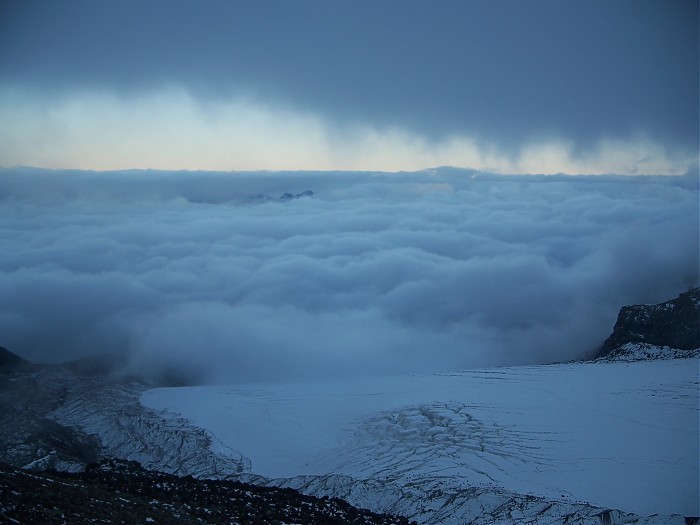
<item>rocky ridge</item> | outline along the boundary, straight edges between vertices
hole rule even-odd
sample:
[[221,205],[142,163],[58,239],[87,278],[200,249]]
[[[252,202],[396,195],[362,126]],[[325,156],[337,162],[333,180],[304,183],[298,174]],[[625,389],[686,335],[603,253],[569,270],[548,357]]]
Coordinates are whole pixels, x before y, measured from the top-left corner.
[[275,198],[267,194],[260,194],[250,197],[251,202],[252,201],[268,202],[272,201],[283,202],[287,202],[292,200],[296,200],[307,197],[312,197],[315,193],[311,190],[305,190],[301,192],[294,194],[289,192],[285,192],[279,196],[280,197]]
[[22,369],[0,367],[0,462],[24,469],[39,471],[49,469],[74,472],[82,470],[86,464],[106,458],[118,458],[140,462],[145,468],[160,470],[177,475],[191,475],[203,478],[220,478],[247,471],[248,463],[241,455],[214,444],[207,433],[178,418],[168,418],[141,405],[138,398],[142,392],[157,385],[130,378],[95,373],[93,367],[86,368],[73,365],[28,365]]
[[604,342],[596,356],[596,359],[629,361],[654,359],[700,357],[700,288],[696,288],[680,294],[677,298],[657,304],[645,305],[623,306],[620,311],[611,336]]

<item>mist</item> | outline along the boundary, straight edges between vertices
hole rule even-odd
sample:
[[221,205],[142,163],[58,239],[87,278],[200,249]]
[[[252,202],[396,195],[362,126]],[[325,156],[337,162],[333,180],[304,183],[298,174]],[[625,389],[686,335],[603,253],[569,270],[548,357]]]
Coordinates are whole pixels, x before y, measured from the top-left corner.
[[[153,171],[93,172],[7,168],[0,171],[0,344],[34,362],[58,362],[111,352],[125,356],[129,370],[149,374],[176,373],[200,382],[242,382],[461,369],[473,367],[544,363],[577,358],[599,346],[610,333],[621,305],[660,302],[698,284],[698,172],[680,176],[508,176],[448,168],[401,173],[365,172],[175,172]],[[280,200],[283,193],[295,195],[311,189],[314,195]]]

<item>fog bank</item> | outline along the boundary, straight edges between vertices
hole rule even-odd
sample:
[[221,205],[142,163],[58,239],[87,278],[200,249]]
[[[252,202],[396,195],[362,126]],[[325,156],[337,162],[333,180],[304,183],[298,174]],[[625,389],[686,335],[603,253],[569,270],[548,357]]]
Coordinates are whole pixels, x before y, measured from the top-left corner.
[[[30,360],[54,362],[105,352],[124,353],[134,370],[179,372],[209,382],[291,379],[352,374],[461,369],[469,367],[537,363],[575,358],[597,346],[610,334],[620,305],[663,301],[698,283],[698,174],[675,177],[498,176],[465,170],[441,169],[410,173],[306,172],[211,173],[207,172],[72,172],[19,169],[0,169],[0,344]],[[299,194],[312,189],[314,196],[279,200],[283,193]]]

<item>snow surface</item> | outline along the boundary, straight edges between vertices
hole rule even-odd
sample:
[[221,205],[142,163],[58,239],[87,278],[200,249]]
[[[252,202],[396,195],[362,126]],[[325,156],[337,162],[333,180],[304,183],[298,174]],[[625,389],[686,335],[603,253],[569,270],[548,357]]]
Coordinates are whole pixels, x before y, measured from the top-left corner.
[[406,487],[429,479],[446,486],[495,485],[518,493],[580,501],[643,515],[664,514],[699,515],[699,359],[681,359],[630,363],[584,363],[475,370],[446,374],[412,375],[300,384],[229,385],[158,389],[145,392],[140,399],[145,406],[183,416],[210,432],[221,445],[239,452],[252,461],[251,472],[274,478],[300,475],[345,474],[360,479],[381,479]]

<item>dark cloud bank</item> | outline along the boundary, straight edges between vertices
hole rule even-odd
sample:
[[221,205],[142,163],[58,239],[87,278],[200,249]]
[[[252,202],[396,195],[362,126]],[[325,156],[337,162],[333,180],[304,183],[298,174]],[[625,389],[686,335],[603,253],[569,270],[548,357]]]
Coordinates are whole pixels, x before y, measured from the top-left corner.
[[[348,374],[457,369],[476,366],[537,363],[574,358],[600,344],[610,332],[620,305],[662,301],[698,283],[698,174],[675,177],[497,176],[448,168],[416,173],[238,173],[118,172],[102,173],[5,169],[0,171],[0,343],[29,359],[53,362],[106,352],[124,353],[133,368],[144,371],[175,370],[211,382],[286,379]],[[262,194],[298,193],[310,188],[316,195],[284,202],[250,198]]]
[[207,98],[243,94],[305,111],[319,112],[334,122],[367,121],[379,127],[395,126],[439,140],[457,133],[493,142],[509,151],[518,151],[523,143],[557,137],[575,141],[584,150],[604,137],[624,138],[643,130],[656,142],[695,151],[698,143],[698,2],[683,0],[591,0],[584,2],[557,0],[495,2],[452,0],[435,3],[398,1],[325,2],[316,0],[293,2],[154,0],[147,2],[133,0],[105,1],[65,0],[59,3],[27,0],[0,4],[0,85],[15,85],[23,92],[33,89],[49,92],[107,88],[126,95],[179,84]]

